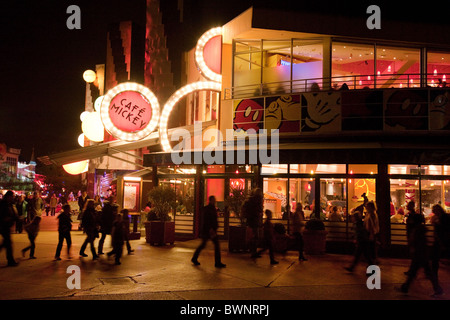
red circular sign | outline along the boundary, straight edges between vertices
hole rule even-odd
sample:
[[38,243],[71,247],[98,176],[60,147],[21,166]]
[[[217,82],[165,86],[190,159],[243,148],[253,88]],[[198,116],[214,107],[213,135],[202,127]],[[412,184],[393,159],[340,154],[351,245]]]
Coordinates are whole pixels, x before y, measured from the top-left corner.
[[150,121],[152,116],[152,110],[150,102],[140,93],[135,91],[123,91],[116,95],[111,101],[109,107],[109,116],[113,124],[116,128],[125,132],[134,133],[142,130],[146,128]]

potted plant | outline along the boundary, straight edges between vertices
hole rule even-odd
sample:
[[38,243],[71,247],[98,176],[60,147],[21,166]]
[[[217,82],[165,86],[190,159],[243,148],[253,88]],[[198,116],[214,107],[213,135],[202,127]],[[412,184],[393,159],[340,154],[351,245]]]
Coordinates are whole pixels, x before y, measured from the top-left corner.
[[228,231],[229,249],[230,252],[237,251],[248,251],[249,247],[248,243],[249,235],[246,224],[246,220],[242,213],[242,207],[247,197],[247,195],[244,189],[240,187],[235,187],[230,189],[230,195],[226,199],[225,204],[229,213],[233,213],[235,217],[239,218],[239,225],[229,225]]
[[312,255],[324,254],[326,250],[326,237],[327,231],[325,230],[325,226],[322,220],[315,218],[311,218],[313,219],[307,221],[305,225],[305,229],[303,233],[304,247],[304,253]]
[[175,239],[175,222],[171,221],[171,217],[169,214],[176,206],[176,194],[173,188],[161,185],[152,189],[148,194],[148,199],[151,203],[152,207],[147,217],[148,221],[144,223],[146,232],[146,242],[152,244],[164,245],[167,243],[173,244]]

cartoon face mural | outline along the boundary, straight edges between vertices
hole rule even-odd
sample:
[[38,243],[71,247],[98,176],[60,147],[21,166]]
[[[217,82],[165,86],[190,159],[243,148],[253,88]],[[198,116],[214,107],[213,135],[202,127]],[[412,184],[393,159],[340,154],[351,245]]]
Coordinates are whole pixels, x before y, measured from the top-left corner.
[[385,121],[386,129],[403,130],[428,130],[428,113],[427,90],[394,90],[391,95],[385,95]]
[[450,90],[431,90],[430,95],[430,109],[429,113],[430,121],[430,130],[450,130]]
[[266,106],[265,111],[264,126],[268,131],[272,129],[279,129],[279,132],[299,132],[300,126],[301,113],[300,96],[298,95],[283,95],[285,96],[271,97],[266,98]]
[[302,95],[302,132],[329,131],[341,131],[341,126],[340,116],[341,114],[341,92],[320,92],[318,93],[306,93]]
[[242,130],[247,132],[250,128],[257,132],[263,128],[264,104],[264,99],[259,98],[257,99],[247,99],[235,101],[235,107],[233,123],[233,127],[235,131],[240,131]]

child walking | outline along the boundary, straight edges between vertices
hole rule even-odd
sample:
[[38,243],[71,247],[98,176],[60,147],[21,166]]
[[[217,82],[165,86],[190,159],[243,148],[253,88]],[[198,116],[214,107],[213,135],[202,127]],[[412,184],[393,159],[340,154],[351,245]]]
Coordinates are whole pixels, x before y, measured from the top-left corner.
[[72,222],[70,214],[71,209],[69,204],[65,204],[62,211],[57,217],[58,221],[58,231],[59,239],[55,255],[55,260],[61,260],[60,255],[64,240],[66,240],[67,248],[67,255],[70,260],[70,250],[72,241],[71,240],[71,234]]
[[31,222],[27,226],[26,224],[25,229],[28,235],[28,237],[30,241],[30,246],[26,247],[27,248],[22,249],[22,255],[25,256],[25,253],[29,250],[30,250],[30,254],[29,259],[37,259],[34,255],[35,251],[35,240],[39,232],[39,229],[41,218],[40,216],[35,216]]

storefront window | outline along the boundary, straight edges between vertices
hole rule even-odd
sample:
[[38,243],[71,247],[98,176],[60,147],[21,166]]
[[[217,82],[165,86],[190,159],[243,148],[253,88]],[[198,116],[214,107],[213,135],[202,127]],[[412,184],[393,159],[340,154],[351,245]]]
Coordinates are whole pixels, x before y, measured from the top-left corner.
[[378,166],[375,164],[349,164],[348,167],[348,173],[351,174],[377,174],[378,170]]
[[235,91],[234,95],[238,95],[240,94],[246,96],[252,95],[256,96],[260,95],[260,90],[259,86],[261,82],[262,54],[261,46],[262,40],[250,40],[248,41],[236,41],[235,44],[234,65],[233,84],[234,87],[243,87],[239,93]]
[[264,210],[268,209],[272,211],[274,219],[279,219],[286,218],[287,192],[287,178],[264,178],[263,182],[264,202]]
[[306,219],[309,219],[312,212],[314,208],[315,194],[315,179],[311,178],[291,178],[289,181],[290,184],[289,189],[289,199],[290,209],[293,213],[299,205],[303,208]]
[[216,206],[219,210],[219,213],[222,214],[224,213],[225,203],[225,179],[205,179],[204,205],[208,205],[208,200],[210,196],[215,196],[216,200]]
[[448,82],[447,78],[450,74],[450,53],[438,52],[428,52],[427,57],[427,85],[433,87],[437,87],[444,86],[444,82]]
[[264,84],[263,90],[263,94],[267,94],[290,93],[291,67],[291,40],[263,40],[263,67],[262,80]]
[[422,170],[421,174],[430,175],[442,175],[443,167],[440,165],[422,165],[421,168]]
[[443,197],[445,192],[444,187],[444,181],[438,180],[421,180],[421,208],[426,220],[426,223],[431,223],[432,209],[433,205],[438,204],[443,205],[444,201]]
[[294,164],[290,165],[290,173],[293,174],[297,173],[302,174],[328,173],[334,173],[345,174],[346,172],[346,165],[344,164]]
[[[320,188],[321,196],[320,200],[321,210],[321,219],[331,221],[344,221],[347,217],[347,200],[346,179],[320,179]],[[336,208],[338,212],[333,212],[334,208]]]
[[419,169],[418,165],[389,165],[388,168],[388,173],[391,174],[404,174],[402,175],[411,174],[415,175],[419,174]]
[[347,43],[340,43],[336,42],[332,44],[332,86],[335,90],[341,88],[344,83],[351,89],[374,88],[374,46],[372,45]]
[[[294,92],[311,91],[323,89],[322,77],[323,77],[323,40],[293,40],[293,46],[292,50],[293,54],[292,67],[292,84]],[[306,79],[309,81],[304,81]]]
[[420,87],[420,49],[382,46],[377,46],[376,69],[377,69],[376,86],[379,88],[397,88]]
[[261,174],[265,175],[276,174],[287,173],[288,171],[288,165],[286,164],[263,164],[261,168]]
[[368,178],[352,178],[348,180],[348,197],[349,199],[348,204],[348,208],[349,212],[360,206],[364,204],[365,195],[369,201],[376,201],[376,180]]
[[194,165],[173,165],[169,166],[159,166],[157,167],[157,171],[158,175],[161,174],[163,175],[168,174],[195,174],[196,172],[196,166]]
[[391,179],[390,180],[391,209],[391,216],[398,212],[401,208],[400,212],[407,213],[406,206],[410,201],[415,201],[417,210],[419,206],[420,197],[419,190],[419,180]]

